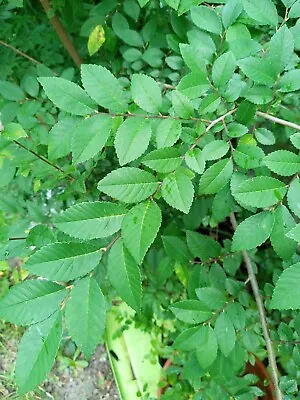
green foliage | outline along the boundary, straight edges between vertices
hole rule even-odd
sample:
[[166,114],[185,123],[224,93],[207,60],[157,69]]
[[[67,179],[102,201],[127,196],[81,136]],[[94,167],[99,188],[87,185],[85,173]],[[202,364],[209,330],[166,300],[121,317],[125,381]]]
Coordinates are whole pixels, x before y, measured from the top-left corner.
[[78,71],[68,67],[58,44],[43,43],[39,54],[38,49],[47,29],[35,30],[29,40],[28,28],[19,23],[26,14],[31,31],[35,25],[23,9],[1,3],[3,38],[18,48],[12,25],[16,20],[21,33],[20,50],[31,54],[46,65],[22,57],[0,47],[4,67],[0,74],[0,188],[0,278],[7,275],[8,262],[22,264],[21,274],[1,286],[5,294],[0,301],[0,317],[5,321],[28,327],[21,341],[17,358],[15,378],[21,395],[33,389],[43,381],[53,364],[61,340],[62,325],[88,360],[104,337],[106,310],[121,299],[133,310],[120,318],[120,331],[125,331],[132,322],[143,330],[153,330],[163,341],[154,345],[155,357],[174,358],[164,376],[169,386],[160,399],[253,399],[260,395],[254,376],[243,374],[246,364],[267,358],[257,305],[248,284],[248,274],[242,263],[246,251],[258,281],[260,295],[266,309],[270,333],[282,374],[280,386],[285,398],[296,399],[299,385],[299,352],[295,344],[300,338],[299,299],[300,188],[299,67],[300,34],[299,1],[233,0],[203,3],[191,0],[162,1],[128,0],[121,2],[106,0],[99,3],[61,2],[54,9],[67,27],[86,62]]

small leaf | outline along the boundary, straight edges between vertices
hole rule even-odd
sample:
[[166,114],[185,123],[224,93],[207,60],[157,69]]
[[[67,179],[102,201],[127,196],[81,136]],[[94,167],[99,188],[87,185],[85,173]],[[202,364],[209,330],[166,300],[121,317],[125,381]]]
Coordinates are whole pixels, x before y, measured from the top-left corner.
[[284,183],[276,179],[271,177],[259,176],[245,181],[240,184],[235,192],[235,196],[239,202],[255,207],[268,207],[276,204],[283,199],[286,193],[286,187]]
[[188,351],[196,349],[203,335],[201,331],[201,327],[197,326],[198,327],[194,327],[186,329],[177,336],[174,342],[173,346],[176,350],[177,349],[185,351]]
[[23,336],[19,345],[17,356],[16,365],[15,377],[18,388],[18,393],[22,395],[34,389],[44,380],[54,364],[56,354],[58,350],[62,335],[62,317],[61,312],[57,312],[44,321],[30,327]]
[[110,282],[116,290],[119,296],[132,308],[138,312],[141,308],[141,301],[142,291],[140,270],[136,262],[124,245],[122,239],[118,239],[118,241],[114,244],[109,253],[108,260],[108,274]]
[[299,18],[300,16],[300,2],[299,0],[293,3],[295,4],[292,5],[288,15],[288,18]]
[[67,302],[65,312],[67,329],[72,338],[88,360],[90,358],[96,347],[100,342],[105,329],[106,317],[106,302],[102,292],[95,278],[88,276],[78,281],[75,285]]
[[187,214],[188,214],[193,201],[194,195],[194,188],[192,182],[190,178],[183,169],[179,168],[175,172],[170,174],[163,180],[162,189],[162,196],[167,203],[171,206]]
[[270,237],[272,246],[277,254],[283,259],[286,260],[290,259],[296,251],[296,247],[297,245],[295,241],[291,239],[286,236],[287,232],[291,230],[296,224],[293,218],[286,207],[283,205],[279,205],[275,211],[274,216],[275,216],[275,220],[272,232]]
[[200,301],[208,307],[209,309],[214,310],[220,310],[224,307],[226,300],[224,293],[217,289],[213,287],[204,287],[196,289],[196,294]]
[[288,238],[292,239],[297,242],[300,243],[300,224],[297,224],[296,226],[289,231],[286,235]]
[[72,143],[74,130],[75,130],[77,126],[81,121],[78,117],[71,116],[73,117],[66,117],[60,120],[53,126],[49,132],[48,147],[48,155],[51,160],[55,160],[65,156],[71,152]]
[[291,134],[290,138],[289,138],[294,147],[300,150],[300,133],[296,133],[292,135]]
[[165,250],[167,254],[170,258],[175,260],[181,263],[182,264],[188,264],[191,259],[192,259],[192,255],[190,253],[186,243],[181,237],[173,236],[162,236],[162,239]]
[[188,167],[194,171],[199,174],[203,173],[205,169],[205,157],[203,153],[200,149],[196,147],[196,148],[193,149],[188,151],[185,155],[185,161]]
[[231,159],[224,159],[215,163],[209,168],[205,172],[201,177],[199,184],[199,194],[212,194],[216,193],[224,187],[229,181],[233,172],[233,164]]
[[267,211],[263,211],[259,213],[251,216],[238,225],[233,237],[232,251],[251,250],[259,246],[266,241],[269,237],[272,231],[274,223],[274,213]]
[[3,98],[8,100],[15,101],[20,101],[24,99],[25,95],[22,89],[16,84],[15,83],[2,80],[0,80],[0,93]]
[[102,255],[102,251],[99,250],[99,246],[88,243],[53,243],[42,248],[32,255],[26,263],[26,269],[28,269],[30,273],[52,280],[69,282],[69,281],[87,274],[95,268],[101,259]]
[[138,158],[147,150],[151,136],[151,125],[150,121],[144,118],[129,118],[124,122],[122,123],[118,130],[116,134],[115,141],[115,146],[120,165],[122,166]]
[[300,309],[299,284],[300,286],[300,263],[296,263],[283,271],[276,284],[275,287],[270,305],[270,308],[284,310],[292,309],[293,310]]
[[95,104],[93,101],[86,93],[83,89],[74,83],[62,78],[54,77],[43,77],[38,79],[42,85],[48,98],[58,107],[63,110],[75,115],[86,115],[95,112]]
[[121,204],[117,204],[106,202],[97,202],[83,202],[75,205],[69,208],[53,220],[58,229],[71,236],[84,240],[98,238],[107,237],[118,231],[120,229],[122,221],[126,213],[126,209]]
[[278,86],[280,91],[283,92],[291,92],[296,91],[300,89],[300,71],[299,69],[295,69],[285,73],[283,76],[281,76],[278,82]]
[[93,30],[89,36],[87,45],[90,56],[94,55],[101,47],[105,41],[105,32],[102,25],[97,25]]
[[188,247],[194,257],[198,257],[202,261],[208,260],[210,258],[216,258],[220,256],[222,250],[221,245],[212,238],[208,236],[203,235],[197,232],[187,231],[187,241]]
[[152,169],[158,172],[165,173],[171,172],[178,168],[182,162],[182,158],[179,150],[173,147],[167,147],[155,150],[149,153],[142,159],[142,163]]
[[271,88],[275,83],[277,76],[277,72],[275,68],[271,65],[271,61],[266,58],[252,57],[248,57],[238,61],[238,64],[243,73],[249,78],[253,80],[255,83],[265,85]]
[[89,95],[94,100],[103,107],[108,109],[112,112],[124,112],[128,110],[127,101],[122,87],[117,79],[105,68],[99,65],[85,64],[81,64],[81,76],[83,85],[85,89]]
[[184,119],[188,119],[194,116],[194,110],[193,106],[188,97],[178,91],[173,91],[172,94],[172,104],[175,112],[177,116]]
[[196,6],[198,7],[193,7],[191,10],[191,17],[194,24],[201,29],[215,34],[220,35],[222,31],[222,27],[220,18],[219,17],[215,10],[209,7],[205,6]]
[[283,176],[290,176],[300,171],[300,156],[289,151],[285,150],[279,150],[271,153],[266,156],[263,161],[264,163],[271,171]]
[[235,330],[230,318],[226,312],[222,312],[216,319],[215,328],[215,332],[217,339],[218,344],[221,351],[225,357],[228,357],[235,345],[236,339],[236,335]]
[[273,98],[273,91],[272,89],[265,86],[261,86],[255,85],[247,90],[244,95],[245,98],[249,101],[255,104],[266,104],[270,102]]
[[276,26],[278,22],[278,16],[276,8],[274,3],[270,0],[244,0],[243,2],[244,8],[247,14],[253,19],[257,22],[262,25],[267,25]]
[[225,5],[223,8],[222,13],[222,21],[225,28],[227,28],[234,23],[239,16],[243,10],[243,3],[239,0],[229,0]]
[[223,54],[219,57],[216,60],[213,65],[212,72],[212,77],[214,84],[217,88],[219,88],[223,86],[231,79],[235,69],[236,65],[236,60],[232,52],[231,53],[230,51]]
[[28,280],[12,287],[4,298],[0,302],[0,318],[15,324],[18,325],[28,325],[42,321],[58,310],[60,304],[67,294],[67,292],[64,287],[55,283],[44,280]]
[[228,151],[230,147],[228,143],[223,140],[215,140],[205,145],[203,149],[203,154],[206,160],[216,160],[222,158]]
[[258,142],[264,145],[271,145],[275,144],[276,140],[274,135],[271,131],[264,128],[257,128],[254,133],[256,138]]
[[235,122],[228,124],[228,127],[227,125],[228,133],[227,131],[228,136],[233,138],[238,137],[240,137],[246,134],[247,134],[248,130],[247,126],[237,123],[233,123]]
[[92,158],[97,154],[101,152],[107,141],[111,133],[112,122],[112,118],[109,116],[99,114],[85,119],[78,124],[74,129],[72,142],[73,164],[76,164],[84,162]]
[[146,75],[142,74],[133,74],[131,82],[131,92],[135,103],[141,108],[146,111],[150,113],[158,113],[162,105],[162,98],[160,89],[158,84],[154,80],[154,79]]
[[25,131],[20,124],[16,123],[10,123],[5,125],[4,129],[1,133],[1,137],[2,137],[9,140],[18,140],[18,139],[23,137],[27,137],[27,135]]
[[202,56],[197,47],[190,44],[180,43],[179,47],[180,49],[181,54],[186,65],[194,72],[198,72],[200,71],[206,74],[206,66]]
[[196,351],[197,359],[200,366],[204,369],[206,369],[212,365],[215,360],[217,356],[218,345],[215,331],[212,327],[208,325],[204,325],[199,328],[199,338],[198,345]]
[[200,72],[194,73],[196,72],[191,72],[183,77],[180,81],[177,87],[177,90],[186,96],[191,99],[195,99],[201,96],[207,92],[210,86],[209,82],[205,73]]
[[168,119],[165,119],[158,124],[156,128],[156,140],[157,148],[161,148],[170,147],[177,142],[181,134],[182,129],[180,121]]
[[276,70],[277,74],[283,71],[290,62],[293,56],[294,52],[294,41],[293,36],[291,32],[284,24],[272,37],[270,41],[269,48],[266,58],[271,62],[272,68]]
[[158,188],[158,183],[153,175],[146,171],[137,168],[129,167],[124,167],[115,170],[110,173],[98,183],[98,189],[110,196],[126,203],[137,203],[142,201],[151,196]]
[[122,236],[124,243],[138,264],[142,262],[146,253],[156,237],[162,221],[161,210],[154,201],[146,201],[148,202],[141,203],[132,208],[126,215],[122,223]]
[[178,319],[188,324],[198,324],[207,320],[211,317],[212,313],[206,306],[199,301],[195,300],[184,300],[172,304],[170,307],[171,310]]
[[241,167],[247,169],[257,168],[261,166],[264,156],[265,156],[263,151],[260,147],[249,144],[239,144],[234,151],[233,157],[236,164]]
[[288,205],[290,209],[296,216],[300,218],[300,179],[296,177],[291,183],[289,188],[287,197],[288,203]]

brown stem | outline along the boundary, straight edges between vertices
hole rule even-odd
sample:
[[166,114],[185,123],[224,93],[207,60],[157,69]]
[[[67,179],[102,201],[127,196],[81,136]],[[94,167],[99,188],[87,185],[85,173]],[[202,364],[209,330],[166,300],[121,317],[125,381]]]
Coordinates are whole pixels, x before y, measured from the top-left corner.
[[0,39],[0,44],[8,48],[18,54],[32,62],[39,65],[43,65],[42,63],[30,56],[29,56],[25,53],[19,50],[13,46],[1,40]]
[[[70,38],[64,28],[58,16],[55,15],[49,19],[52,25],[64,46],[67,51],[77,66],[78,68],[82,64],[82,60],[80,56],[74,46]],[[51,7],[49,1],[47,0],[40,0],[41,3],[47,15],[51,11]]]
[[[257,306],[260,320],[262,327],[263,335],[265,340],[271,374],[272,380],[274,385],[275,391],[276,400],[283,400],[283,397],[279,387],[279,375],[277,366],[276,362],[276,358],[272,342],[270,336],[266,314],[262,298],[260,294],[258,284],[249,255],[246,251],[242,251],[244,262],[246,266],[251,286],[253,293]],[[231,225],[235,231],[237,227],[237,223],[236,218],[233,212],[230,215]]]

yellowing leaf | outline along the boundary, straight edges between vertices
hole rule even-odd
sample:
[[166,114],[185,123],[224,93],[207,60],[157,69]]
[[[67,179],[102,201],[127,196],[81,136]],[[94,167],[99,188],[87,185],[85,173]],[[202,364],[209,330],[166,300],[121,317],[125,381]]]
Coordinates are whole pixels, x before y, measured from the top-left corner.
[[105,41],[105,32],[102,26],[103,25],[97,25],[94,29],[90,35],[88,39],[88,43],[87,45],[90,56],[94,55],[101,47]]

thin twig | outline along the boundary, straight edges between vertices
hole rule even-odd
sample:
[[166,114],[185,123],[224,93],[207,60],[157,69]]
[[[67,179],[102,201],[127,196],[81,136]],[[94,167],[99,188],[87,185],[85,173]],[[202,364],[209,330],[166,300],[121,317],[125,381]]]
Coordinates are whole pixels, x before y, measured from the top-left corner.
[[[277,400],[283,400],[283,397],[279,387],[279,375],[277,366],[276,362],[276,358],[272,343],[270,336],[266,314],[263,302],[260,294],[258,285],[257,281],[249,255],[246,251],[242,251],[244,262],[246,266],[251,286],[257,306],[259,314],[260,321],[262,326],[263,335],[265,340],[271,374],[272,380],[274,384],[275,390],[275,395]],[[233,212],[230,215],[230,219],[233,229],[236,230],[237,226],[236,216]]]
[[22,148],[26,150],[42,161],[46,163],[54,168],[59,171],[65,174],[65,171],[61,169],[61,168],[56,165],[52,163],[47,159],[42,156],[41,156],[33,150],[30,149],[16,140],[13,142]]
[[299,131],[300,131],[300,126],[294,123],[281,119],[266,113],[259,111],[257,111],[256,114],[258,116],[266,119],[271,121],[272,122],[295,129]]
[[1,40],[0,39],[0,44],[10,49],[16,53],[27,59],[32,62],[39,65],[43,65],[42,63],[30,56],[23,52],[19,50],[13,46]]
[[9,241],[24,240],[28,239],[25,237],[9,237]]

